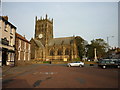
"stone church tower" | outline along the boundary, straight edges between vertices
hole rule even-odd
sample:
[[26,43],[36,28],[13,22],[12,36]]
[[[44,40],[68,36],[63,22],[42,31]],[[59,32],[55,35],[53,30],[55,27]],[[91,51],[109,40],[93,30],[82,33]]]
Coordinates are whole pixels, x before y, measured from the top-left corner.
[[36,16],[35,23],[35,33],[34,38],[32,38],[30,42],[31,42],[31,59],[38,60],[46,60],[44,61],[49,60],[71,60],[78,57],[78,54],[76,42],[74,35],[73,37],[67,37],[57,38],[53,38],[53,19],[50,20],[46,14],[45,19],[41,17],[42,18],[38,19],[37,18]]
[[37,20],[37,16],[36,19],[35,32],[35,39],[40,40],[45,47],[52,38],[53,40],[53,20],[54,19],[50,20],[48,18],[46,13],[46,18],[44,19],[42,19],[42,16],[40,20]]

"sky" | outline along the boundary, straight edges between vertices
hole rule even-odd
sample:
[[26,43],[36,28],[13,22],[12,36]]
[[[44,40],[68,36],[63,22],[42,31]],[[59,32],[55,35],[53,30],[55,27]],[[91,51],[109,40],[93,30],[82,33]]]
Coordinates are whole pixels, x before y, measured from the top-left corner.
[[37,16],[39,20],[41,16],[45,18],[46,13],[51,20],[53,17],[53,28],[54,36],[55,38],[60,37],[69,37],[74,35],[76,36],[80,36],[84,39],[88,41],[90,43],[91,40],[101,38],[105,40],[107,43],[107,37],[109,37],[109,45],[113,47],[118,46],[118,3],[116,2],[3,2],[2,5],[2,15],[5,16],[7,15],[9,18],[9,22],[10,22],[17,27],[17,32],[22,35],[25,35],[28,40],[29,40],[34,37],[35,27],[35,17]]

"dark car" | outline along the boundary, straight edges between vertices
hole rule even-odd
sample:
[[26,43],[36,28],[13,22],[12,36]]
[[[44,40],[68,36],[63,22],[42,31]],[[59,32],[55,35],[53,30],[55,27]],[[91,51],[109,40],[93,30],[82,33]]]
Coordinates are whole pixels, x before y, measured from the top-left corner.
[[112,67],[116,68],[120,68],[120,60],[119,59],[115,60],[109,59],[104,59],[98,62],[98,66],[102,67],[103,69]]

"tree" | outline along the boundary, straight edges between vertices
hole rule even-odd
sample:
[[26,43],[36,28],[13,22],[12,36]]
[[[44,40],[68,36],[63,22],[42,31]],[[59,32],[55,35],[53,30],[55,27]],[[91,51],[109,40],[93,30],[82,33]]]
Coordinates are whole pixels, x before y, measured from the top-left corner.
[[94,48],[96,48],[97,52],[97,57],[99,58],[103,58],[106,54],[106,50],[108,46],[108,44],[102,39],[94,39],[96,40],[92,40],[90,45],[87,46],[88,50],[88,52],[87,53],[89,58],[92,59],[94,58]]
[[89,59],[93,59],[94,57],[94,48],[91,44],[87,44],[89,45],[86,45],[87,50],[86,55],[88,58]]
[[78,55],[80,58],[81,59],[82,59],[85,53],[85,40],[79,36],[77,36],[75,37],[76,41],[78,50]]

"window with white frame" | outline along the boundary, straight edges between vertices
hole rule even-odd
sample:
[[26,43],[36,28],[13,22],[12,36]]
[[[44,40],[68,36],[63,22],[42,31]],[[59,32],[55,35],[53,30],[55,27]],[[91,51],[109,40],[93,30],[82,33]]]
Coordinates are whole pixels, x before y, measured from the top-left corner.
[[24,42],[24,60],[26,60],[26,42]]
[[3,30],[8,31],[9,27],[8,23],[7,25],[6,23],[4,28],[6,28]]
[[10,36],[10,46],[13,46],[13,37]]
[[18,60],[20,60],[20,51],[18,51]]
[[11,53],[8,53],[8,61],[12,60],[11,59]]
[[30,54],[30,44],[28,44],[28,51]]
[[30,44],[28,44],[28,62],[30,59]]
[[14,53],[11,53],[11,61],[14,61]]
[[10,53],[10,61],[12,61],[12,53]]
[[21,50],[21,40],[19,38],[18,49],[20,52]]
[[20,55],[21,47],[21,40],[19,38],[18,49],[18,60],[20,60],[20,57],[21,53]]
[[13,28],[10,28],[10,34],[14,35],[13,34]]

